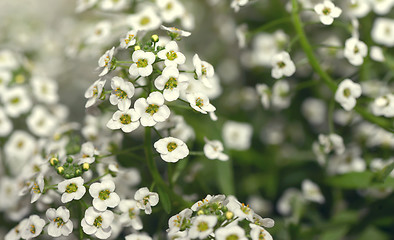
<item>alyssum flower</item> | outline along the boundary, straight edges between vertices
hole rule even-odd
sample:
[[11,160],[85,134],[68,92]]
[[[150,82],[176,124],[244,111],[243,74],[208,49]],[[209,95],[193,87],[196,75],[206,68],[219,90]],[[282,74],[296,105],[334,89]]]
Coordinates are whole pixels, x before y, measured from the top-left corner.
[[165,60],[164,63],[167,67],[170,66],[174,66],[176,67],[177,65],[184,64],[186,59],[183,53],[179,52],[177,43],[175,41],[171,41],[165,45],[165,48],[157,53],[157,56],[161,59]]
[[83,229],[83,230],[86,234],[93,235],[100,239],[105,239],[109,238],[112,232],[111,225],[113,221],[114,217],[114,215],[112,211],[106,210],[102,212],[101,211],[97,211],[94,207],[90,207],[85,211],[85,215],[84,217],[81,221],[81,225]]
[[73,224],[71,220],[70,219],[70,213],[68,209],[62,206],[56,209],[52,208],[51,208],[46,211],[46,216],[49,221],[48,231],[48,235],[54,237],[67,236],[71,234],[73,230]]
[[141,116],[140,121],[142,126],[154,126],[158,122],[164,122],[168,118],[170,114],[170,110],[164,103],[164,99],[163,95],[159,92],[156,91],[149,94],[148,98],[138,98],[134,104],[135,111]]
[[71,179],[65,180],[59,183],[58,186],[58,191],[63,194],[62,195],[61,200],[64,204],[65,203],[72,201],[73,199],[77,200],[81,199],[86,192],[86,188],[83,186],[84,182],[84,179],[80,177],[76,177]]
[[130,66],[129,71],[130,75],[134,77],[142,76],[143,77],[149,76],[152,73],[153,69],[152,64],[154,63],[155,59],[155,54],[151,52],[146,52],[142,50],[136,50],[132,55],[132,60],[135,62]]
[[151,207],[157,205],[159,201],[159,196],[158,194],[154,192],[150,192],[148,188],[146,187],[145,187],[138,189],[134,196],[134,198],[137,202],[137,207],[142,210],[144,210],[146,214],[151,214],[152,210]]
[[105,180],[100,183],[94,183],[90,186],[89,191],[90,194],[93,198],[93,207],[99,211],[104,211],[109,207],[113,208],[117,206],[119,204],[120,200],[118,194],[114,192],[115,188],[115,183],[111,180]]
[[102,67],[103,69],[101,73],[99,75],[100,77],[106,75],[112,67],[112,59],[115,51],[115,47],[110,48],[112,49],[106,51],[100,58],[98,62],[99,67]]
[[187,146],[182,140],[172,137],[167,137],[161,139],[154,143],[155,150],[159,152],[162,159],[167,162],[176,162],[184,158],[189,155],[189,150]]
[[121,78],[116,76],[111,79],[111,87],[113,90],[111,93],[109,100],[112,105],[117,105],[119,109],[123,111],[129,108],[131,104],[131,99],[134,94],[135,89],[133,84]]
[[319,3],[315,5],[314,9],[315,11],[319,16],[320,21],[325,25],[330,25],[333,23],[334,19],[335,18],[339,17],[342,12],[342,10],[334,5],[331,1],[327,0],[326,0],[322,3]]
[[167,67],[163,70],[161,75],[157,77],[154,83],[155,87],[160,90],[163,90],[163,95],[165,100],[168,101],[173,101],[179,98],[180,94],[180,91],[186,89],[188,80],[186,76],[179,74],[179,72],[177,68],[173,66],[169,67]]
[[295,66],[294,62],[292,61],[288,52],[283,51],[281,52],[276,54],[272,57],[271,61],[272,69],[271,74],[273,78],[277,79],[281,78],[285,76],[289,77],[294,74],[296,69]]
[[124,111],[119,110],[114,113],[111,119],[107,122],[106,126],[110,129],[114,130],[117,129],[121,129],[123,132],[128,133],[138,128],[140,124],[139,119],[140,121],[140,114],[138,113],[133,109],[127,109]]
[[360,97],[362,92],[361,86],[357,83],[354,83],[352,80],[348,79],[344,79],[339,85],[336,91],[335,96],[335,100],[339,103],[340,103],[343,108],[347,111],[349,111],[355,107],[356,103],[356,98]]

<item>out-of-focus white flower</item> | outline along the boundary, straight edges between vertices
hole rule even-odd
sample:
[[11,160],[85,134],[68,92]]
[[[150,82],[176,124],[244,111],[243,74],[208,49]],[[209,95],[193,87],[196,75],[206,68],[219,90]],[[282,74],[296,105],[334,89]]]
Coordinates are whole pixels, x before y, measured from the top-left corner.
[[315,125],[319,125],[323,123],[325,121],[326,117],[325,118],[326,112],[326,108],[325,102],[319,99],[315,98],[307,98],[302,104],[301,109],[304,116],[309,122]]
[[324,153],[328,154],[329,152],[334,151],[338,155],[343,154],[345,150],[345,148],[342,137],[334,133],[327,135],[319,134],[318,138],[319,142],[319,144],[323,147]]
[[92,106],[98,101],[101,96],[103,92],[104,84],[105,86],[106,80],[104,79],[98,79],[86,90],[84,96],[88,99],[85,105],[85,108],[91,107]]
[[285,76],[289,77],[295,73],[296,69],[294,63],[291,59],[289,53],[288,53],[284,51],[281,52],[276,54],[272,57],[271,62],[272,70],[271,74],[273,78],[277,79],[281,78]]
[[233,8],[235,12],[238,12],[240,9],[240,7],[244,6],[250,1],[248,0],[232,0],[231,5],[230,4],[231,8]]
[[161,19],[158,17],[154,8],[150,6],[149,6],[147,7],[146,7],[141,11],[137,13],[133,14],[128,17],[127,22],[129,23],[133,30],[144,30],[148,31],[157,29],[161,24]]
[[33,93],[36,99],[41,102],[47,104],[53,104],[57,102],[58,100],[58,92],[57,94],[58,87],[57,82],[51,79],[44,77],[40,77],[36,76],[31,79],[31,83],[33,91]]
[[73,230],[73,224],[71,220],[70,219],[70,211],[66,208],[62,206],[56,209],[52,208],[51,208],[46,211],[46,216],[49,221],[48,231],[48,235],[52,237],[54,237],[67,236],[71,234]]
[[155,54],[151,52],[145,52],[142,50],[138,50],[132,53],[132,60],[135,62],[130,66],[129,71],[130,75],[134,77],[142,76],[143,77],[149,76],[152,73],[153,69],[152,65],[155,61]]
[[134,200],[121,200],[118,206],[119,210],[122,212],[120,218],[120,222],[125,226],[130,226],[134,229],[137,230],[141,230],[143,227],[142,222],[139,216],[140,209],[137,206],[137,202]]
[[371,4],[373,11],[377,14],[381,15],[385,15],[389,13],[394,5],[394,1],[392,0],[371,0]]
[[265,109],[268,109],[270,105],[271,92],[269,88],[266,84],[256,84],[256,88],[258,95],[262,98],[260,99],[262,104]]
[[352,80],[348,79],[344,79],[339,85],[336,91],[335,96],[335,100],[339,103],[340,103],[343,108],[347,111],[349,111],[355,107],[356,103],[356,98],[360,97],[362,92],[361,86],[357,83],[354,83]]
[[110,36],[111,35],[112,23],[108,21],[104,20],[106,21],[102,21],[96,24],[89,34],[86,40],[86,43],[89,44],[101,44],[105,42]]
[[362,18],[366,16],[370,11],[371,10],[370,1],[368,0],[352,0],[347,2],[347,8],[345,12],[343,12],[351,18]]
[[80,13],[94,6],[98,1],[99,0],[77,0],[77,4],[76,11],[78,13]]
[[156,91],[149,94],[148,98],[138,98],[134,104],[135,111],[141,116],[140,121],[142,126],[146,127],[147,126],[154,126],[158,122],[163,122],[169,117],[170,113],[168,106],[164,105],[164,99],[163,95],[159,92]]
[[172,137],[168,137],[160,139],[154,143],[154,146],[157,152],[159,152],[162,159],[167,162],[176,162],[188,156],[189,154],[189,150],[187,146],[182,140]]
[[14,70],[15,69],[19,66],[19,63],[17,57],[15,53],[7,49],[0,51],[0,69]]
[[114,215],[112,211],[106,210],[102,212],[98,211],[93,207],[89,207],[85,212],[85,216],[84,217],[81,221],[81,225],[83,229],[84,232],[89,235],[93,235],[98,238],[101,239],[106,239],[110,237],[112,232],[111,225],[114,219]]
[[272,97],[272,106],[278,109],[284,109],[290,106],[290,87],[289,83],[285,80],[278,80],[278,82],[277,80],[272,88],[272,94],[271,99]]
[[101,73],[99,75],[100,77],[106,75],[112,67],[112,59],[115,52],[115,47],[113,47],[109,50],[108,50],[99,58],[98,63],[99,67],[102,67],[103,69]]
[[232,121],[226,121],[223,127],[223,138],[225,145],[229,148],[237,150],[246,150],[250,147],[251,143],[252,133],[253,135],[253,129],[251,125],[246,123],[240,123]]
[[4,109],[7,114],[11,117],[19,117],[21,114],[26,113],[31,109],[32,105],[32,101],[30,98],[26,88],[22,86],[18,86],[11,88],[4,92],[2,94],[1,98],[4,105]]
[[89,191],[90,194],[93,198],[93,207],[99,211],[104,211],[109,207],[113,208],[117,206],[119,204],[120,200],[118,194],[114,192],[115,188],[115,183],[111,180],[105,180],[100,183],[94,183],[90,186]]
[[156,0],[156,3],[160,10],[160,13],[162,18],[164,22],[173,22],[178,18],[182,17],[185,11],[185,9],[181,2],[177,0]]
[[375,99],[372,105],[372,111],[374,115],[379,116],[384,116],[389,118],[394,117],[394,94],[389,93],[389,94],[379,97]]
[[385,60],[385,56],[384,56],[382,48],[377,46],[371,46],[370,49],[370,55],[371,59],[373,59],[375,61],[380,62],[384,62]]
[[11,71],[3,69],[0,69],[0,93],[1,93],[7,89],[8,89],[8,85],[9,83],[12,79],[12,75]]
[[61,200],[64,204],[73,200],[78,200],[82,198],[86,192],[86,188],[83,186],[84,182],[84,179],[80,177],[76,177],[71,179],[65,180],[59,183],[58,186],[58,191],[63,194],[62,195]]
[[334,5],[331,1],[327,0],[326,0],[322,3],[319,3],[314,6],[314,9],[315,11],[319,16],[320,21],[325,25],[330,25],[333,23],[334,19],[334,18],[338,18],[342,12],[342,10]]
[[31,135],[24,131],[20,130],[15,130],[12,134],[7,141],[4,146],[4,151],[6,158],[7,165],[12,174],[17,174],[22,168],[26,162],[33,154],[36,149],[36,141]]
[[118,11],[123,9],[126,8],[126,7],[129,2],[129,0],[102,0],[99,5],[102,10],[109,11]]
[[212,233],[217,222],[217,217],[215,216],[209,216],[201,215],[196,217],[193,221],[192,225],[189,230],[188,232],[188,236],[193,239],[196,238],[200,239],[204,239],[206,238]]
[[20,228],[21,238],[24,239],[32,239],[40,235],[43,229],[45,224],[45,220],[44,220],[37,215],[31,215],[28,219],[28,220],[24,225],[24,226]]
[[271,66],[271,61],[273,56],[281,51],[288,41],[289,37],[281,30],[277,30],[271,34],[267,33],[260,33],[254,37],[252,45],[253,47],[251,54],[251,59],[252,65],[265,66]]
[[297,200],[297,202],[300,201],[300,202],[304,201],[304,199],[302,194],[298,189],[292,188],[288,188],[290,189],[286,189],[285,191],[279,199],[277,203],[277,209],[280,214],[285,216],[290,215],[293,209],[293,205]]
[[30,115],[27,117],[26,122],[28,127],[31,132],[40,137],[47,137],[53,133],[58,124],[57,120],[47,109],[40,105],[36,105],[33,109]]
[[158,194],[154,192],[150,192],[148,188],[146,187],[145,187],[138,189],[134,196],[134,198],[137,202],[137,205],[139,209],[144,210],[146,214],[151,214],[152,210],[151,207],[157,205],[159,201],[159,196]]
[[187,94],[186,97],[192,108],[201,113],[206,114],[209,112],[214,112],[216,109],[210,102],[208,97],[205,95],[201,93],[189,93],[191,94]]
[[203,149],[205,156],[209,159],[218,159],[222,161],[227,161],[229,158],[229,156],[223,153],[224,148],[222,143],[218,140],[209,140],[208,138],[204,137],[205,144]]
[[9,118],[7,116],[3,109],[0,106],[0,137],[4,137],[8,135],[12,131],[13,127],[13,125]]
[[117,105],[120,110],[124,111],[130,107],[131,103],[131,99],[134,94],[135,89],[133,84],[119,77],[116,76],[111,79],[111,87],[113,90],[111,93],[109,100],[112,105]]
[[304,179],[302,183],[302,190],[304,198],[307,200],[319,203],[321,204],[325,202],[325,199],[320,190],[319,186],[313,182],[308,179]]
[[365,171],[366,167],[366,165],[365,160],[360,157],[361,152],[359,148],[354,147],[349,149],[343,154],[339,155],[334,155],[330,158],[328,160],[328,166],[327,170],[329,174],[342,174],[350,172],[360,172]]
[[371,33],[372,38],[376,43],[381,44],[388,47],[393,47],[394,45],[394,20],[389,18],[377,18],[374,22]]
[[163,96],[166,101],[174,101],[179,98],[180,94],[181,91],[186,89],[188,85],[188,80],[186,76],[182,74],[179,74],[179,73],[178,69],[174,66],[170,66],[172,67],[167,67],[163,70],[161,75],[157,77],[155,81],[154,82],[155,87],[160,90],[163,90]]
[[[374,158],[376,159],[372,159],[369,165],[370,165],[371,170],[375,172],[383,169],[390,164],[394,162],[394,158],[393,158],[386,160],[386,161],[380,158]],[[389,177],[394,177],[394,171],[393,171],[389,174],[391,176]]]
[[152,238],[146,234],[136,233],[132,233],[134,234],[130,234],[125,237],[125,240],[152,240]]
[[353,37],[348,39],[347,39],[345,43],[344,55],[352,65],[357,66],[361,65],[363,62],[368,52],[368,48],[366,44],[358,39]]

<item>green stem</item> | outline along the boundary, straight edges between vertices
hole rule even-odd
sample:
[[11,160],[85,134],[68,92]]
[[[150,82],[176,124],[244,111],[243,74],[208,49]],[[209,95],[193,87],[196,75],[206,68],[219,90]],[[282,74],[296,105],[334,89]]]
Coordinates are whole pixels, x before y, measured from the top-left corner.
[[330,133],[334,133],[334,124],[333,120],[334,116],[333,115],[335,108],[335,100],[333,97],[330,101],[329,105],[328,114],[328,121],[329,131]]
[[289,17],[283,17],[267,23],[256,29],[255,29],[247,34],[247,38],[250,38],[254,36],[254,35],[267,30],[278,25],[283,24],[281,23],[286,23],[291,21],[291,18]]

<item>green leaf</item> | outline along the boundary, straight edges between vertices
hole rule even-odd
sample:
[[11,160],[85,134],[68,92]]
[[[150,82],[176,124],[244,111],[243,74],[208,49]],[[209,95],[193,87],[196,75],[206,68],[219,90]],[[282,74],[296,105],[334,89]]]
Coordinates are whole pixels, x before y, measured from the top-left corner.
[[339,240],[343,238],[348,231],[348,226],[339,226],[332,229],[328,230],[323,233],[319,239],[322,240]]
[[372,226],[370,226],[362,232],[361,236],[358,238],[356,239],[361,240],[369,240],[373,239],[384,240],[392,239],[390,237],[383,233],[383,232]]
[[368,172],[351,172],[353,173],[349,173],[341,175],[330,177],[326,180],[327,184],[332,186],[341,188],[350,189],[366,188],[370,186],[371,181],[373,174],[374,173]]
[[171,211],[171,201],[169,196],[167,192],[160,186],[158,186],[158,191],[160,199],[161,205],[162,203],[163,208],[168,215]]
[[375,173],[375,175],[373,177],[373,181],[378,183],[382,183],[386,181],[387,178],[393,170],[394,168],[394,162],[391,163],[386,166],[381,170]]
[[216,166],[217,174],[216,173],[218,184],[219,182],[219,187],[222,193],[228,195],[235,195],[234,182],[233,171],[232,166],[232,162],[233,161],[229,160],[224,162],[218,161]]

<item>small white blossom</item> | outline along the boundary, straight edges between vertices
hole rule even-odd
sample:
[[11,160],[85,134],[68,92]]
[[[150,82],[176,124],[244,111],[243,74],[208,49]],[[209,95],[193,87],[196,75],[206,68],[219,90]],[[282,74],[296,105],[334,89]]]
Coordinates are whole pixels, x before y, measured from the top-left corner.
[[104,211],[109,207],[113,208],[117,206],[120,202],[120,198],[118,194],[114,192],[115,188],[115,183],[111,180],[105,180],[100,183],[94,183],[90,186],[89,191],[90,194],[93,198],[93,207],[99,211]]
[[330,25],[333,23],[334,19],[334,18],[338,18],[342,12],[342,10],[334,5],[331,1],[327,0],[326,0],[322,3],[319,3],[315,5],[314,9],[315,11],[319,16],[320,21],[325,25]]
[[230,4],[231,8],[233,8],[235,12],[238,12],[240,9],[240,7],[244,6],[250,1],[248,0],[232,0],[231,5]]
[[102,67],[103,69],[101,73],[99,75],[100,77],[106,75],[112,67],[112,59],[115,51],[115,47],[113,47],[109,50],[108,50],[99,58],[98,63],[99,67]]
[[58,190],[62,195],[61,200],[64,204],[73,200],[78,200],[82,198],[86,192],[86,188],[83,186],[84,182],[84,179],[80,177],[76,177],[71,179],[65,180],[59,183],[58,186]]
[[78,13],[80,13],[92,7],[96,4],[98,0],[77,0],[77,4],[76,11]]
[[177,0],[156,0],[156,3],[160,10],[160,13],[162,18],[164,22],[173,22],[178,18],[182,17],[183,13],[184,15],[185,10],[184,6]]
[[45,224],[45,221],[42,219],[37,215],[31,215],[28,220],[23,227],[23,228],[20,229],[21,237],[23,239],[31,239],[36,237],[41,234],[42,231]]
[[383,96],[376,98],[373,103],[372,107],[372,111],[374,115],[379,116],[384,116],[388,118],[390,118],[394,117],[394,94],[393,94],[390,93]]
[[109,21],[106,20],[98,22],[91,30],[87,38],[86,39],[86,43],[90,45],[93,44],[102,44],[106,42],[109,38],[111,35],[112,23]]
[[171,41],[165,45],[165,48],[157,53],[157,56],[161,59],[165,60],[164,63],[168,68],[168,66],[172,66],[176,67],[178,65],[184,64],[186,60],[185,56],[180,52],[178,50],[178,46],[176,42],[175,41]]
[[251,125],[246,123],[240,123],[232,121],[228,121],[224,123],[223,130],[223,138],[225,145],[229,148],[239,150],[245,150],[249,148],[251,144],[251,140],[253,132],[253,129]]
[[261,102],[264,108],[267,109],[269,108],[270,104],[270,98],[272,93],[271,92],[269,88],[266,84],[257,84],[256,87],[257,92],[260,97]]
[[112,211],[106,210],[102,212],[98,211],[93,207],[89,207],[85,212],[85,216],[84,217],[81,221],[81,225],[83,229],[84,232],[89,235],[93,235],[98,238],[101,239],[106,239],[110,237],[112,232],[111,225],[114,219],[114,215]]
[[348,79],[344,79],[339,85],[336,91],[335,96],[335,100],[339,103],[340,103],[343,108],[347,111],[349,111],[355,107],[356,103],[356,98],[360,97],[362,92],[361,86],[357,83],[354,83],[352,80]]
[[390,18],[376,18],[373,25],[371,33],[372,37],[372,38],[376,43],[381,44],[388,47],[393,47],[394,45],[394,20]]
[[210,140],[205,137],[204,136],[204,140],[206,143],[204,146],[203,150],[205,155],[208,159],[218,159],[222,161],[227,161],[229,158],[229,156],[223,153],[224,148],[222,142],[221,142],[218,140]]
[[95,155],[99,155],[99,151],[95,148],[92,142],[85,142],[87,143],[83,143],[81,147],[80,157],[78,163],[79,164],[87,163],[92,164],[95,160]]
[[26,122],[28,127],[31,132],[40,137],[47,137],[53,133],[58,124],[56,117],[51,114],[47,109],[40,105],[36,105],[33,109],[30,115],[27,117]]
[[159,152],[162,159],[167,162],[176,162],[188,156],[189,152],[189,150],[187,146],[182,140],[172,137],[168,137],[160,139],[154,143],[154,146],[157,152]]
[[352,65],[357,66],[361,65],[363,62],[368,52],[368,48],[366,44],[356,38],[352,37],[352,38],[347,39],[345,43],[344,55]]
[[197,77],[206,87],[211,88],[212,88],[212,79],[214,75],[214,70],[213,66],[209,63],[205,61],[202,61],[196,53],[193,57],[193,64],[195,68],[195,72],[197,76]]
[[201,215],[196,217],[193,221],[192,225],[189,230],[188,235],[191,238],[195,238],[204,239],[206,238],[212,233],[217,222],[217,217],[215,216],[209,216]]
[[130,30],[126,35],[125,37],[120,39],[120,47],[126,49],[131,46],[135,45],[136,43],[136,39],[138,32],[139,31],[134,30]]
[[11,133],[12,129],[13,129],[13,125],[11,121],[7,116],[3,109],[0,106],[0,137],[4,137]]
[[44,184],[45,186],[43,175],[41,174],[39,174],[37,178],[31,183],[31,190],[30,192],[32,196],[31,199],[30,203],[33,203],[37,201],[41,196],[44,190]]
[[144,227],[143,226],[142,222],[139,216],[140,210],[137,206],[137,202],[134,200],[121,200],[118,206],[118,207],[121,212],[120,218],[120,222],[125,226],[130,226],[134,229],[136,230],[140,230]]
[[230,225],[225,227],[219,228],[215,231],[215,239],[220,240],[234,239],[241,240],[245,240],[249,239],[245,236],[245,232],[244,229],[237,225]]
[[370,49],[370,55],[371,59],[373,59],[375,61],[379,62],[383,62],[385,61],[385,57],[383,53],[383,49],[381,47],[375,46],[371,46]]
[[106,80],[104,79],[98,79],[86,90],[84,96],[88,99],[85,105],[85,108],[91,107],[92,106],[98,101],[101,96],[103,92],[104,84],[105,86]]
[[154,192],[150,192],[148,188],[146,187],[145,187],[138,189],[134,196],[134,199],[137,201],[137,205],[139,209],[144,210],[146,214],[150,214],[153,212],[152,211],[151,207],[157,205],[159,201],[159,196],[158,194]]
[[31,79],[31,83],[33,92],[34,95],[37,100],[43,103],[49,104],[53,104],[57,102],[59,97],[57,92],[58,88],[57,82],[49,78],[36,76]]
[[120,110],[124,111],[130,107],[131,103],[131,99],[134,94],[135,89],[133,84],[130,82],[123,79],[119,77],[116,76],[111,79],[111,87],[113,90],[111,93],[109,100],[112,105],[117,105]]
[[32,106],[32,102],[30,98],[26,88],[21,86],[17,86],[12,88],[11,88],[1,94],[1,98],[4,105],[4,109],[7,114],[11,117],[18,117],[22,114],[26,113],[30,110]]
[[188,84],[188,80],[186,76],[182,74],[179,74],[179,72],[177,68],[173,66],[169,67],[167,67],[163,70],[161,75],[157,77],[154,83],[155,87],[160,90],[163,90],[163,96],[166,101],[174,101],[179,98],[180,94],[180,91],[184,90],[187,88]]
[[195,93],[191,93],[186,95],[187,100],[190,104],[191,107],[197,111],[202,113],[205,114],[212,112],[214,112],[216,109],[210,102],[208,97],[204,94],[199,92]]
[[52,237],[54,237],[67,236],[71,234],[73,230],[73,224],[71,220],[70,219],[70,213],[68,209],[62,206],[56,209],[52,208],[51,208],[46,211],[46,216],[49,221],[48,231],[48,235]]
[[389,13],[394,5],[394,1],[392,0],[371,0],[371,5],[373,9],[373,11],[377,14],[381,15],[385,15]]
[[302,183],[302,190],[304,198],[307,200],[319,203],[321,204],[325,202],[325,199],[320,190],[319,186],[313,182],[308,179],[304,179]]
[[337,155],[343,154],[345,152],[345,148],[342,137],[334,133],[328,135],[327,136],[320,133],[318,137],[319,143],[323,148],[324,153],[327,154],[334,150]]
[[138,50],[132,53],[132,60],[135,62],[130,66],[129,71],[130,75],[134,77],[142,76],[143,77],[149,76],[152,73],[153,69],[152,64],[154,63],[155,59],[155,54],[151,52],[145,52],[142,50]]
[[100,3],[100,7],[102,10],[109,11],[118,11],[123,9],[127,7],[127,4],[130,2],[127,0],[102,0]]
[[149,94],[148,98],[138,98],[134,104],[135,111],[141,116],[140,121],[142,126],[146,127],[147,126],[154,126],[158,122],[164,122],[168,118],[170,114],[170,110],[168,106],[164,105],[164,99],[163,95],[159,92],[156,91]]
[[271,74],[273,78],[278,79],[283,78],[281,77],[285,76],[289,77],[295,73],[296,69],[294,62],[291,59],[289,53],[283,51],[281,52],[276,54],[272,57],[271,62],[272,69]]
[[178,35],[176,36],[187,37],[191,35],[191,33],[174,27],[168,27],[161,25],[160,28],[169,32]]
[[251,229],[250,234],[252,240],[273,240],[273,239],[269,232],[267,231],[262,227],[255,224],[250,223],[249,225]]
[[161,19],[158,17],[154,8],[150,6],[143,8],[143,10],[129,16],[127,22],[129,23],[133,30],[144,30],[148,31],[157,29],[161,24]]
[[193,211],[190,209],[187,208],[183,210],[180,213],[173,216],[168,220],[169,229],[167,231],[169,234],[177,232],[179,232],[181,228],[185,226],[189,221],[187,221],[191,218]]
[[140,114],[135,111],[137,110],[132,109],[128,109],[124,111],[119,110],[114,113],[111,119],[107,122],[106,126],[110,129],[114,130],[117,129],[121,129],[123,132],[128,133],[138,128],[140,124],[139,119],[140,121]]

